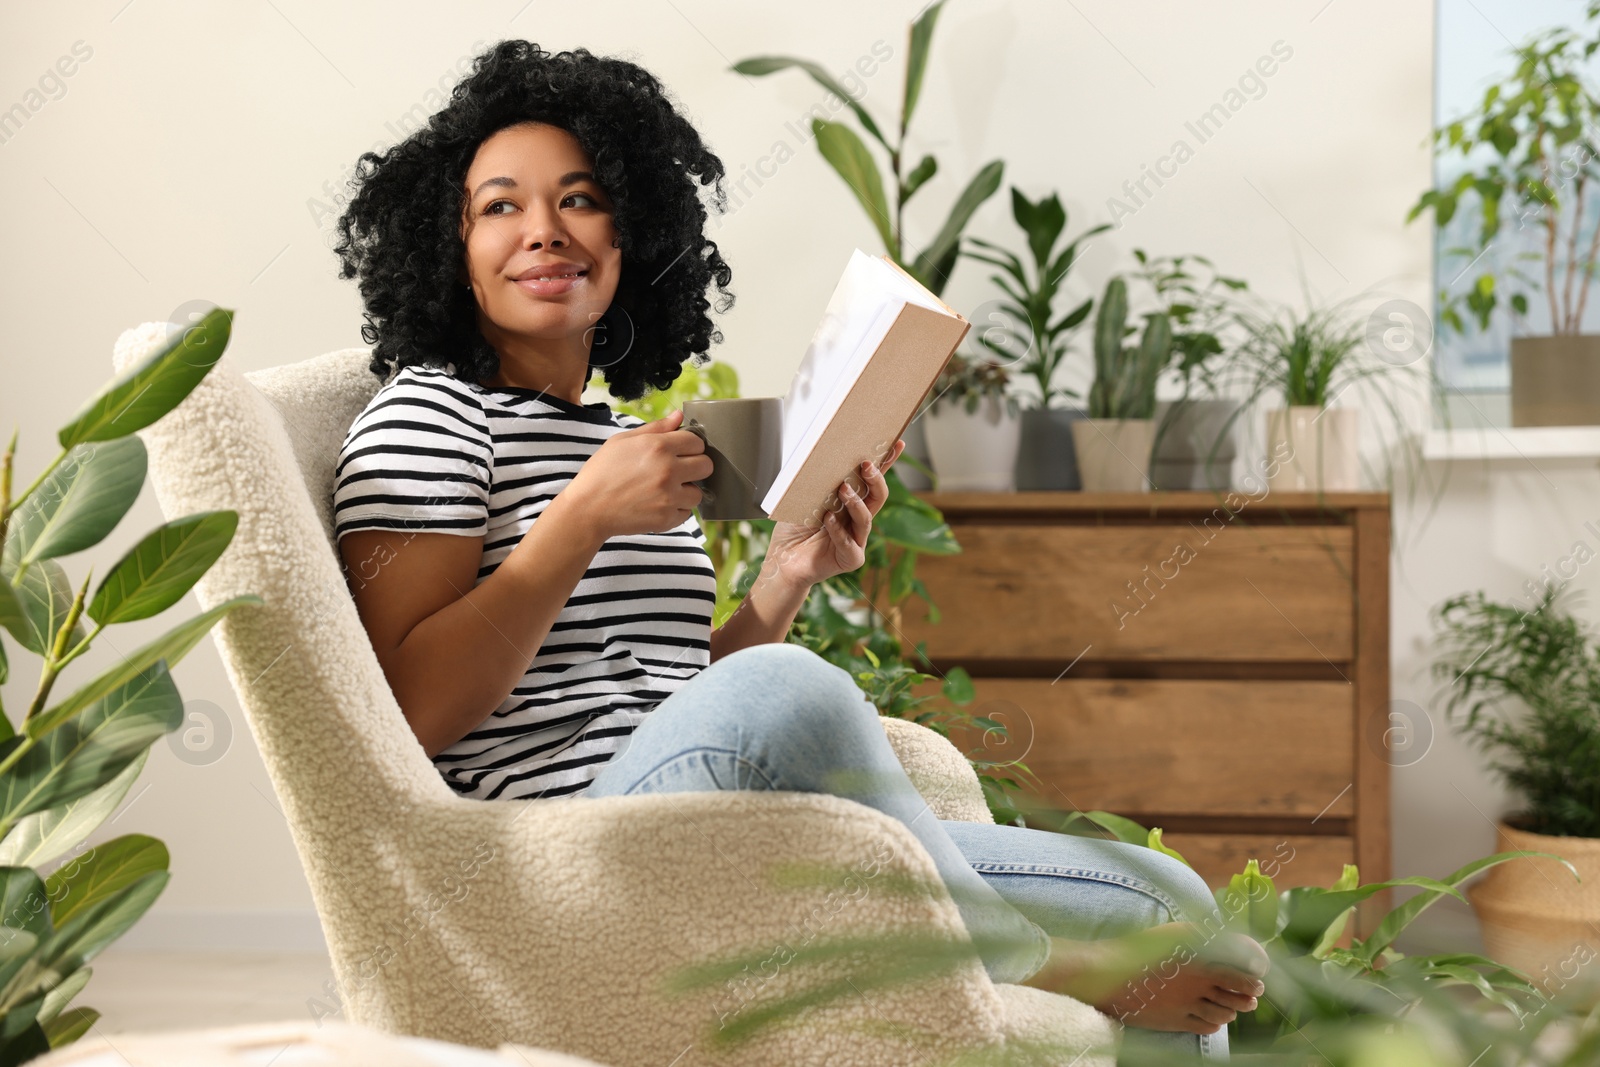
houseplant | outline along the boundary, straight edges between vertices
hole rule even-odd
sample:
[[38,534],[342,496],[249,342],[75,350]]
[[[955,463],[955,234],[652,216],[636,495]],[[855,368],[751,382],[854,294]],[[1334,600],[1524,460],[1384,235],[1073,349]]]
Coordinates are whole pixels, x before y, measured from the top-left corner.
[[1481,591],[1450,598],[1433,609],[1438,654],[1433,667],[1449,721],[1482,750],[1496,758],[1491,767],[1526,805],[1497,824],[1499,839],[1515,847],[1556,854],[1573,863],[1583,878],[1577,885],[1553,863],[1526,864],[1500,871],[1476,888],[1471,897],[1490,951],[1532,974],[1568,963],[1576,946],[1588,946],[1591,957],[1600,953],[1600,796],[1600,647],[1591,631],[1559,603],[1561,586],[1551,583],[1525,604],[1490,600]]
[[[897,134],[892,144],[873,117],[825,67],[813,61],[785,56],[756,56],[736,62],[731,69],[746,76],[762,76],[793,68],[804,71],[822,88],[846,103],[866,135],[887,153],[893,200],[886,194],[880,168],[866,142],[846,124],[813,117],[811,126],[819,151],[850,188],[878,234],[891,258],[934,294],[941,294],[956,264],[963,232],[975,210],[1001,186],[1004,164],[998,159],[985,164],[965,185],[932,238],[919,247],[905,236],[904,210],[915,194],[939,172],[935,156],[926,153],[908,170],[907,134],[921,91],[933,34],[945,0],[936,0],[922,9],[909,28],[905,72]],[[905,454],[925,462],[928,456],[919,410],[904,432]],[[913,468],[905,473],[907,488],[927,488],[927,481]]]
[[1053,307],[1083,241],[1110,228],[1108,223],[1086,230],[1057,253],[1055,248],[1067,223],[1067,213],[1054,192],[1034,203],[1012,186],[1012,216],[1026,236],[1033,265],[1030,273],[1016,254],[975,236],[969,242],[984,251],[967,251],[963,254],[1000,268],[1004,273],[989,276],[1004,295],[996,310],[1010,320],[1003,329],[994,330],[987,321],[976,322],[979,343],[1033,379],[1039,393],[1034,405],[1023,411],[1014,485],[1019,490],[1072,490],[1080,486],[1070,424],[1084,415],[1080,407],[1052,406],[1055,399],[1079,399],[1077,391],[1056,385],[1057,374],[1067,354],[1069,336],[1091,313],[1092,296],[1058,317]]
[[[168,879],[168,853],[159,839],[126,833],[67,858],[42,877],[37,869],[76,849],[116,808],[142,768],[152,742],[182,725],[185,707],[169,672],[224,614],[261,598],[236,596],[123,656],[114,666],[51,703],[64,671],[107,627],[153,617],[179,601],[225,550],[237,526],[237,512],[213,511],[179,518],[150,531],[120,558],[89,596],[90,575],[74,590],[60,559],[102,542],[132,506],[145,481],[144,445],[134,434],[174,409],[215,365],[228,341],[232,312],[216,308],[191,327],[175,331],[163,349],[95,395],[57,435],[62,452],[13,500],[14,434],[0,466],[0,625],[20,647],[42,658],[39,684],[18,722],[0,708],[0,891],[7,903],[0,946],[0,1063],[17,1064],[75,1040],[99,1018],[92,1007],[66,1008],[92,975],[88,962],[131,926],[160,894]],[[0,638],[0,682],[9,675],[9,656]]]
[[1009,391],[1010,375],[1005,365],[984,354],[955,353],[935,380],[932,400],[923,416],[930,455],[940,491],[1012,491],[1021,434],[1017,399]]
[[1225,339],[1230,341],[1232,294],[1248,288],[1244,280],[1221,275],[1208,258],[1198,255],[1149,256],[1143,249],[1132,250],[1140,266],[1129,275],[1147,285],[1171,322],[1173,359],[1169,370],[1182,390],[1176,400],[1157,403],[1157,433],[1151,461],[1151,481],[1158,490],[1226,489],[1236,450],[1231,423],[1240,403],[1220,395],[1219,369],[1223,363]]
[[1071,424],[1078,464],[1084,491],[1139,491],[1148,489],[1149,463],[1155,428],[1154,418],[1156,382],[1171,358],[1172,332],[1165,312],[1148,312],[1144,331],[1137,345],[1127,346],[1126,339],[1133,330],[1126,322],[1128,308],[1126,282],[1115,275],[1108,282],[1096,313],[1093,342],[1095,374],[1089,391],[1087,418]]
[[[1466,201],[1476,208],[1477,233],[1468,246],[1446,250],[1464,262],[1458,278],[1483,259],[1483,264],[1460,292],[1439,291],[1439,319],[1444,328],[1466,333],[1463,311],[1484,331],[1504,302],[1519,332],[1527,326],[1530,293],[1543,288],[1548,305],[1547,331],[1514,336],[1510,344],[1512,426],[1600,424],[1600,334],[1585,332],[1583,320],[1589,289],[1600,255],[1600,230],[1588,216],[1585,189],[1600,176],[1593,130],[1600,115],[1600,101],[1583,70],[1598,45],[1569,27],[1546,30],[1511,50],[1517,64],[1508,79],[1487,89],[1478,108],[1438,128],[1432,135],[1439,158],[1458,157],[1458,174],[1440,187],[1423,193],[1407,214],[1408,223],[1429,208],[1442,232]],[[1530,225],[1541,231],[1542,253],[1515,252],[1517,232]],[[1543,282],[1519,269],[1518,259],[1543,260]],[[1585,16],[1592,24],[1600,15],[1600,3],[1590,2]]]

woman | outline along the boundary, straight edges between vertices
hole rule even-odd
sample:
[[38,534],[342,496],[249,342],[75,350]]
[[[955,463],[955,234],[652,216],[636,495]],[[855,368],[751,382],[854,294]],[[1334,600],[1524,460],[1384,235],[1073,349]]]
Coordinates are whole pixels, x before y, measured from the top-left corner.
[[[382,155],[363,154],[337,241],[343,276],[359,278],[375,374],[387,381],[351,427],[339,457],[334,504],[341,553],[362,619],[408,723],[447,782],[464,795],[488,800],[707,789],[781,789],[834,792],[902,819],[933,856],[993,977],[1073,994],[1134,1027],[1126,1039],[1226,1056],[1226,1022],[1254,1006],[1267,958],[1255,942],[1195,924],[1216,916],[1209,890],[1188,868],[1152,850],[1013,827],[936,820],[895,760],[874,709],[844,671],[783,638],[813,583],[860,567],[871,522],[888,494],[882,473],[904,447],[863,465],[864,497],[842,488],[844,505],[817,529],[777,523],[758,581],[735,614],[713,632],[714,576],[693,511],[712,461],[676,412],[651,424],[579,398],[596,367],[623,400],[672,384],[686,361],[722,339],[706,314],[713,284],[726,311],[731,270],[705,232],[698,183],[723,211],[723,166],[646,70],[581,50],[551,55],[524,41],[491,46],[424,129]],[[1126,949],[1161,964],[1156,973],[1127,965]]]

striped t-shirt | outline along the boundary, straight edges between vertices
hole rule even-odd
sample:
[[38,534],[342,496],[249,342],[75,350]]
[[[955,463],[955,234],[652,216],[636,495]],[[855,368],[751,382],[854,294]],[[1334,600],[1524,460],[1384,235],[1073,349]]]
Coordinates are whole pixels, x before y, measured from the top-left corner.
[[[664,533],[618,535],[603,542],[520,681],[502,704],[463,738],[432,757],[448,785],[467,796],[495,800],[580,793],[654,706],[707,666],[716,577],[698,521],[692,516]],[[335,473],[334,518],[336,539],[356,529],[388,529],[484,536],[476,584],[491,576],[553,499],[609,436],[644,422],[599,402],[582,405],[534,389],[480,385],[457,378],[450,369],[407,366],[382,386],[348,430]]]

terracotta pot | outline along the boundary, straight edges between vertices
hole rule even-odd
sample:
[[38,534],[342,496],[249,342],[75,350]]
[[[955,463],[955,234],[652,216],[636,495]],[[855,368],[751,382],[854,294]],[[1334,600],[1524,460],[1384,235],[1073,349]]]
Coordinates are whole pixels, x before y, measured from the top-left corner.
[[1050,409],[1033,409],[1022,412],[1020,442],[1014,481],[1018,491],[1068,491],[1081,489],[1071,425],[1086,416],[1082,410],[1070,408]]
[[1600,425],[1600,334],[1519,337],[1511,340],[1511,426]]
[[1487,956],[1525,972],[1545,996],[1600,989],[1600,865],[1600,839],[1534,834],[1499,822],[1495,851],[1522,850],[1549,852],[1568,860],[1577,869],[1581,883],[1557,861],[1539,858],[1510,860],[1493,868],[1465,891],[1480,922]]
[[1149,490],[1149,466],[1156,425],[1154,419],[1081,419],[1071,424],[1082,488],[1087,492],[1137,492]]
[[1352,408],[1321,408],[1313,406],[1295,406],[1266,412],[1268,457],[1279,461],[1277,471],[1269,480],[1269,488],[1275,492],[1325,492],[1354,491],[1360,489],[1358,420],[1359,410]]
[[936,474],[938,491],[1013,491],[1014,473],[1020,441],[1020,421],[1008,413],[1001,398],[990,395],[982,398],[974,412],[969,414],[961,401],[945,401],[925,413],[923,419],[929,454]]

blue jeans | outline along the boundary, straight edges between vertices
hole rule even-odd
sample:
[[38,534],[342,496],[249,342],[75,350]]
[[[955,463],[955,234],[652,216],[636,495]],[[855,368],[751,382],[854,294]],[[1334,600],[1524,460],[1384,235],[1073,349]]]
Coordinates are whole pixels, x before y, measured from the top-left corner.
[[[905,773],[871,704],[845,671],[797,644],[763,643],[721,657],[656,706],[577,799],[620,794],[752,789],[831,793],[871,806],[904,822],[930,854],[976,943],[992,981],[1016,983],[1039,971],[1049,957],[1049,936],[1096,941],[1172,921],[1199,921],[1217,916],[1214,898],[1202,879],[1183,863],[1143,846],[1011,826],[936,819]],[[1128,1028],[1122,1034],[1126,1052],[1180,1053],[1227,1060],[1227,1030],[1209,1036]]]

